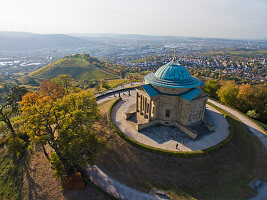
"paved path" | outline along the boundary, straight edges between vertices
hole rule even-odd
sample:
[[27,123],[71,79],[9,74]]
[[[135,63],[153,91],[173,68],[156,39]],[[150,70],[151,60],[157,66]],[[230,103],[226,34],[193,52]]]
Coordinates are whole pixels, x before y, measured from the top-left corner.
[[[226,119],[215,109],[207,104],[207,111],[213,119],[215,124],[214,131],[194,140],[185,139],[187,138],[186,133],[182,133],[177,129],[176,133],[171,132],[169,129],[160,129],[165,134],[159,133],[159,127],[151,127],[143,131],[137,131],[134,123],[126,120],[125,117],[125,113],[131,105],[135,103],[135,91],[129,96],[125,95],[120,102],[115,105],[111,113],[112,120],[119,129],[133,139],[141,143],[158,148],[167,150],[176,151],[193,151],[202,150],[208,148],[217,144],[225,139],[229,134],[229,125]],[[184,144],[180,141],[184,138]],[[176,149],[176,145],[178,142],[178,149]]]
[[105,191],[118,199],[125,200],[159,200],[162,199],[154,195],[142,192],[127,186],[119,182],[106,174],[97,166],[92,166],[87,169],[87,174],[91,181],[96,185]]
[[238,112],[232,109],[217,102],[209,99],[208,101],[221,108],[227,111],[235,116],[239,119],[245,124],[248,126],[250,132],[259,138],[264,145],[267,150],[267,136],[265,135],[264,135],[263,131],[250,120]]
[[250,199],[248,200],[266,200],[267,198],[267,182],[262,182],[261,185],[257,190],[258,193],[257,196]]
[[[92,182],[93,182],[99,187],[108,193],[115,197],[119,199],[132,200],[150,200],[161,199],[158,197],[156,197],[150,194],[144,193],[127,186],[119,182],[108,175],[104,172],[97,166],[92,166],[87,169],[88,176]],[[252,133],[259,137],[266,147],[266,136],[264,137],[259,129],[251,122],[237,112],[212,100],[208,100],[217,106],[222,108],[226,110],[236,116],[246,124],[250,127]],[[250,200],[263,200],[267,199],[267,184],[266,182],[262,184],[262,186],[256,191],[258,191],[258,195]],[[106,101],[113,98],[113,94],[108,96],[96,102],[98,103]]]

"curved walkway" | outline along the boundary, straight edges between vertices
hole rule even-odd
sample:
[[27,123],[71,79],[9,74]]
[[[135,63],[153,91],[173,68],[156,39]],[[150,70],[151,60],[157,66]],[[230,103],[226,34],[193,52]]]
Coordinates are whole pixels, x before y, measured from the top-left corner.
[[[88,176],[92,182],[93,182],[99,187],[111,195],[119,199],[128,200],[160,200],[161,198],[157,196],[150,194],[144,193],[123,184],[114,179],[101,170],[98,166],[94,165],[95,166],[88,167],[87,170]],[[262,133],[260,129],[256,126],[249,120],[240,114],[236,111],[221,104],[212,100],[208,100],[210,102],[223,109],[224,109],[237,117],[249,127],[250,131],[260,139],[263,143],[266,149],[267,147],[267,136]],[[258,188],[258,195],[250,200],[262,200],[267,199],[266,183],[262,183],[262,187]],[[113,98],[113,94],[105,97],[100,100],[103,102]],[[101,103],[98,100],[97,103]]]
[[[217,144],[225,139],[229,134],[229,125],[227,121],[222,114],[212,107],[207,105],[207,112],[211,115],[214,120],[215,125],[214,127],[214,131],[206,134],[201,137],[194,140],[190,140],[186,139],[187,137],[184,133],[178,134],[179,130],[175,133],[169,133],[169,130],[160,130],[162,131],[160,135],[158,135],[158,127],[156,128],[151,127],[143,131],[137,131],[135,127],[135,123],[125,120],[125,113],[131,105],[135,103],[135,92],[132,92],[131,96],[122,96],[122,100],[115,105],[112,110],[111,115],[112,120],[117,127],[124,133],[130,137],[134,140],[147,145],[161,149],[173,151],[194,151],[206,149]],[[182,144],[182,138],[185,141]],[[176,144],[178,144],[178,148],[176,148]]]

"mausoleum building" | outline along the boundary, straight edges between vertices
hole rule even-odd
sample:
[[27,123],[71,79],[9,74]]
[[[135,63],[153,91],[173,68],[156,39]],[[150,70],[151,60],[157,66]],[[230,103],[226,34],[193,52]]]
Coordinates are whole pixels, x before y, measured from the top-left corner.
[[137,128],[139,130],[156,124],[160,124],[178,127],[180,129],[194,139],[197,137],[198,132],[190,128],[191,127],[201,123],[205,112],[207,99],[208,95],[201,90],[204,84],[201,80],[196,77],[191,76],[186,68],[178,63],[175,58],[172,61],[161,67],[154,73],[151,73],[145,76],[145,84],[136,89],[136,106]]

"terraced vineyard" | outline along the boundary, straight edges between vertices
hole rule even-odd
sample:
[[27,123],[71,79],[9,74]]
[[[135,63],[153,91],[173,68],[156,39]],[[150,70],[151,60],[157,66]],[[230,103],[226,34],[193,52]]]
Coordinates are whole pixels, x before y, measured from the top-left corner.
[[66,74],[71,75],[74,79],[79,80],[91,80],[108,79],[112,79],[117,77],[113,74],[104,70],[104,63],[95,58],[85,55],[76,55],[74,56],[69,56],[65,57],[47,65],[36,71],[31,73],[32,76],[35,76],[43,78],[48,78],[48,77],[52,78],[57,76],[60,74]]

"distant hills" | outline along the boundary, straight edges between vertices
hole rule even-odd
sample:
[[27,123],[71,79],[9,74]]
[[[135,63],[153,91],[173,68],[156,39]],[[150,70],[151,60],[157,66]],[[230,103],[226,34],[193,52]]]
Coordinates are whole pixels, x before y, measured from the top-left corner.
[[86,46],[94,45],[100,43],[96,41],[89,41],[81,38],[68,35],[60,34],[38,34],[23,32],[0,32],[0,50],[13,51],[21,50],[23,51],[36,50],[45,49],[66,48],[70,48]]
[[78,55],[67,56],[61,59],[59,59],[45,66],[38,70],[31,73],[32,76],[34,76],[42,78],[48,78],[48,77],[52,78],[57,76],[60,74],[66,74],[71,75],[74,79],[79,80],[89,80],[110,79],[117,78],[117,76],[109,72],[105,71],[105,63],[101,61],[94,57],[90,57],[89,55],[83,54],[76,54]]
[[168,36],[159,36],[130,34],[57,34],[39,34],[24,32],[0,32],[0,54],[5,55],[26,54],[33,55],[33,53],[37,53],[37,55],[53,51],[54,56],[56,51],[59,57],[60,56],[68,55],[74,53],[89,53],[92,55],[99,57],[111,56],[120,54],[123,55],[130,55],[145,54],[149,52],[168,52],[170,49],[171,53],[175,47],[177,51],[185,52],[183,51],[202,50],[206,51],[209,50],[231,48],[262,49],[267,49],[267,40],[237,40],[231,39],[209,38],[188,37]]

